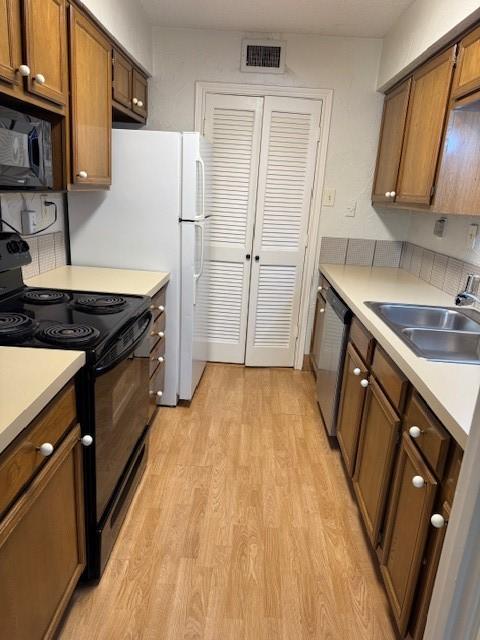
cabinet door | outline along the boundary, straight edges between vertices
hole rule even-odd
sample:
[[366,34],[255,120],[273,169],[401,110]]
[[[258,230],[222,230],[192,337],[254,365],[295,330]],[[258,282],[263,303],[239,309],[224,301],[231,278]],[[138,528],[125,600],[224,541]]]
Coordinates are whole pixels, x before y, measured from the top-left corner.
[[66,105],[68,89],[66,37],[66,17],[65,0],[24,0],[25,44],[27,64],[30,68],[30,74],[26,79],[27,87],[30,92],[59,104]]
[[34,638],[51,638],[85,565],[84,513],[83,506],[82,457],[79,426],[76,426],[60,446],[26,492],[14,505],[0,524],[0,612],[2,637],[20,640],[30,640]]
[[383,116],[379,144],[375,177],[372,198],[373,202],[392,202],[395,197],[387,194],[395,193],[396,188],[407,114],[408,103],[410,92],[411,80],[410,78],[385,97]]
[[362,381],[367,379],[368,371],[352,344],[348,343],[344,369],[338,422],[337,427],[337,437],[347,471],[352,476],[354,469],[362,416],[366,393],[366,388],[362,385]]
[[129,109],[132,109],[133,65],[122,54],[115,50],[114,49],[113,58],[113,91],[112,96],[114,100],[123,106]]
[[144,118],[147,119],[148,85],[147,78],[134,68],[133,73],[133,96],[132,100],[133,104],[133,111]]
[[0,79],[10,84],[17,84],[19,77],[16,72],[21,62],[21,42],[20,19],[20,7],[19,0],[0,0]]
[[448,107],[448,103],[454,60],[455,49],[451,48],[422,67],[413,74],[404,140],[395,200],[402,203],[421,204],[428,205],[431,201],[436,170]]
[[384,551],[381,567],[388,595],[400,633],[403,637],[407,627],[424,551],[426,539],[431,527],[430,520],[437,487],[435,478],[410,440],[408,434],[404,433],[400,450],[386,528]]
[[73,184],[80,186],[109,186],[111,182],[111,137],[112,115],[111,96],[112,92],[111,73],[111,47],[109,42],[92,22],[71,5],[70,10],[71,90],[72,174]]
[[317,292],[315,314],[311,346],[310,358],[315,376],[317,375],[319,364],[321,341],[325,308],[325,302],[320,292]]
[[477,28],[465,37],[458,45],[458,55],[457,62],[452,89],[452,98],[458,98],[474,91],[480,88],[480,28]]
[[400,427],[400,419],[375,380],[371,378],[365,403],[353,483],[359,506],[369,536],[374,548],[377,544],[385,508],[386,499],[389,489],[397,440]]

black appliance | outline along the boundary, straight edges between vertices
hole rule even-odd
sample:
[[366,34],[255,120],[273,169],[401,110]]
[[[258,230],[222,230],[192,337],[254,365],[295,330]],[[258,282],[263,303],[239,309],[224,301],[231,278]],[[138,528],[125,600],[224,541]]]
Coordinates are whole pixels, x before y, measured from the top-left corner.
[[142,341],[149,339],[151,318],[149,297],[28,288],[23,283],[21,265],[31,261],[27,243],[14,233],[0,233],[0,345],[81,350],[86,354],[86,365],[76,377],[78,412],[83,435],[92,435],[93,443],[84,449],[85,500],[87,544],[87,566],[84,579],[99,579],[103,571],[136,488],[145,468],[148,444],[148,408],[149,358],[137,354],[149,353]]
[[0,105],[0,188],[17,190],[26,189],[32,189],[43,190],[53,188],[52,141],[51,124],[34,116],[22,113]]

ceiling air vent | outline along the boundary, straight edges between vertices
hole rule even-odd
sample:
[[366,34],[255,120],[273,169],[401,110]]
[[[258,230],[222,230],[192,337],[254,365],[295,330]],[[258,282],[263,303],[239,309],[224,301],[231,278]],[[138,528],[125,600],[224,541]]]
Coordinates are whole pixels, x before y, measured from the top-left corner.
[[285,63],[285,59],[286,43],[282,41],[264,40],[243,40],[242,45],[241,72],[272,73],[284,73]]

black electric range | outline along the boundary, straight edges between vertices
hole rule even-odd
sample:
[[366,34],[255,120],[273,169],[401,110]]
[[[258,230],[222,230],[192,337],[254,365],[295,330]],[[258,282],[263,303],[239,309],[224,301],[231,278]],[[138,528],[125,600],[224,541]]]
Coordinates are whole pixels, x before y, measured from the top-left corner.
[[151,321],[150,298],[146,296],[119,295],[97,292],[83,292],[54,289],[31,288],[24,285],[21,267],[31,261],[28,244],[14,233],[0,233],[0,345],[77,350],[85,351],[86,365],[76,377],[77,409],[83,435],[92,436],[81,441],[84,446],[85,512],[86,519],[87,565],[84,578],[90,580],[100,578],[145,466],[148,443],[148,410],[149,350],[146,344],[149,339]]

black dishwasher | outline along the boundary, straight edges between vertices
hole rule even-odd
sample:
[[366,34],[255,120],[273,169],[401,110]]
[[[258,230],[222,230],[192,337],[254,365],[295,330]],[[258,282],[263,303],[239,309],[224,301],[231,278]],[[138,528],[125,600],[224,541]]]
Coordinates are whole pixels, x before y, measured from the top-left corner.
[[328,435],[333,437],[336,433],[336,425],[339,405],[344,363],[350,325],[353,314],[332,288],[327,288],[324,293],[323,289],[321,293],[325,301],[322,326],[318,338],[319,342],[318,355],[316,359],[317,371],[316,395],[320,410]]

